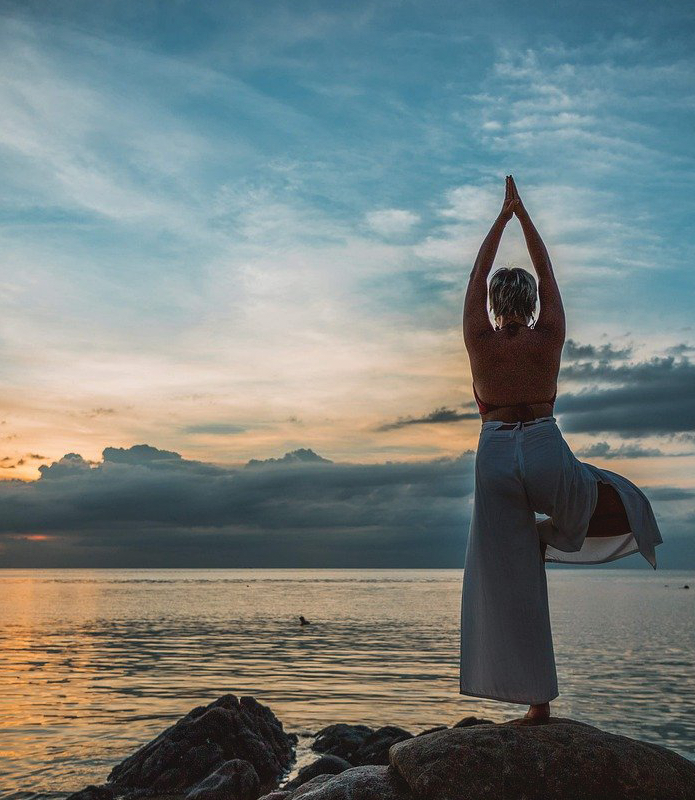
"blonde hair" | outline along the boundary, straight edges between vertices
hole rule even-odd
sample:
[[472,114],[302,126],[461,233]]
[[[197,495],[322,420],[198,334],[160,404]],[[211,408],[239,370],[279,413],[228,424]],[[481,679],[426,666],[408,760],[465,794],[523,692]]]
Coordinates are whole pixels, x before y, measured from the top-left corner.
[[495,271],[490,282],[489,291],[490,307],[495,319],[505,316],[518,316],[528,321],[533,318],[537,297],[537,286],[535,277],[527,271],[519,267],[502,267]]

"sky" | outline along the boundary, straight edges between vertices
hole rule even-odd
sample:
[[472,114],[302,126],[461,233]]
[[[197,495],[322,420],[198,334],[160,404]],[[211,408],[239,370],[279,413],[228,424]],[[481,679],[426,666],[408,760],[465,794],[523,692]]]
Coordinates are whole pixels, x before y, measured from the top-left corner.
[[[694,255],[695,10],[688,2],[352,2],[73,2],[0,0],[0,300],[2,399],[0,426],[0,566],[462,566],[470,511],[474,452],[480,427],[461,327],[463,296],[476,252],[503,202],[504,176],[510,173],[550,252],[568,317],[555,413],[576,456],[633,479],[651,499],[666,542],[657,550],[663,566],[695,568],[695,404]],[[507,226],[495,263],[532,268],[515,218]]]

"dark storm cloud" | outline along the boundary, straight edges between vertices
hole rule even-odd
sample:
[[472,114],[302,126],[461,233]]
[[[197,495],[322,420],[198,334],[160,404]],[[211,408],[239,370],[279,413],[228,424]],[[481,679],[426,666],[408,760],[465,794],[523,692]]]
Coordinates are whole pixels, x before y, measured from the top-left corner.
[[[607,362],[570,364],[562,369],[559,379],[588,386],[575,393],[560,393],[554,410],[561,416],[562,427],[567,431],[592,433],[614,432],[624,437],[634,437],[652,434],[669,434],[695,430],[695,364],[685,357],[679,359],[670,355],[632,364],[613,365]],[[609,384],[608,388],[601,388],[597,384]]]
[[480,414],[476,411],[466,411],[462,412],[442,406],[429,413],[419,417],[400,417],[395,421],[381,425],[376,428],[377,431],[386,431],[419,424],[435,424],[456,422],[466,420],[478,419]]
[[594,443],[587,447],[575,451],[575,455],[579,457],[612,459],[623,458],[628,458],[657,457],[665,455],[662,450],[655,448],[645,448],[638,444],[630,445],[622,445],[617,448],[614,447],[607,442],[602,441]]
[[246,468],[276,466],[283,466],[295,463],[324,463],[329,464],[334,463],[330,460],[320,456],[309,448],[300,448],[300,449],[287,453],[282,458],[270,458],[261,460],[255,459],[251,459],[246,463]]
[[567,339],[564,345],[562,355],[563,359],[570,361],[587,360],[598,360],[604,362],[608,362],[618,360],[623,360],[630,357],[632,353],[632,348],[628,346],[622,349],[614,348],[609,344],[598,347],[591,344],[580,344],[572,339]]
[[651,500],[660,501],[672,501],[689,500],[695,498],[695,489],[690,489],[674,487],[655,486],[657,487],[648,487],[644,489]]
[[665,351],[667,355],[680,356],[695,352],[695,346],[683,343],[682,343],[669,347]]
[[[105,448],[103,461],[93,467],[75,452],[41,469],[41,478],[35,482],[7,481],[0,483],[0,525],[3,565],[40,565],[111,566],[137,565],[182,566],[454,566],[462,564],[468,521],[467,497],[472,489],[473,454],[415,462],[390,462],[372,465],[331,463],[307,448],[276,460],[253,461],[237,469],[183,459],[179,454],[142,445],[129,448]],[[49,535],[48,542],[30,542],[24,536]],[[26,563],[28,548],[34,553],[32,564]]]
[[[94,466],[74,452],[41,469],[41,478],[31,483],[13,479],[0,483],[0,566],[269,567],[463,567],[470,513],[475,453],[468,451],[455,458],[375,464],[346,464],[329,462],[307,447],[276,459],[252,460],[237,469],[184,459],[177,453],[143,445],[126,448],[105,448],[103,461]],[[662,566],[695,566],[693,489],[659,486],[644,489],[654,506],[666,543],[659,551]],[[617,566],[640,566],[636,557]]]
[[668,452],[659,448],[645,447],[637,443],[616,447],[605,441],[600,441],[574,451],[576,456],[590,458],[619,459],[626,459],[660,457],[686,457],[695,456],[695,450]]

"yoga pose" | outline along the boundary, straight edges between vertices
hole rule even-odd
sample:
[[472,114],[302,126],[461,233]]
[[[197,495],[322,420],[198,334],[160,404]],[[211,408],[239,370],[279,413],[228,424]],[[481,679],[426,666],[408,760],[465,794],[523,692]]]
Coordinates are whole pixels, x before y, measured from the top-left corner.
[[[483,420],[475,459],[474,500],[462,586],[460,693],[530,705],[525,719],[541,723],[550,717],[550,701],[559,696],[549,616],[545,561],[579,564],[603,563],[638,552],[656,569],[655,548],[662,540],[650,503],[640,489],[623,476],[578,460],[567,445],[553,415],[557,380],[565,334],[565,317],[560,293],[547,250],[521,200],[512,176],[507,177],[503,207],[480,249],[470,276],[464,304],[463,336],[470,359],[474,394]],[[490,278],[489,297],[494,329],[488,315],[488,277],[505,226],[514,214],[519,219],[538,280],[523,268],[500,268]],[[541,303],[538,317],[534,320],[537,299]]]

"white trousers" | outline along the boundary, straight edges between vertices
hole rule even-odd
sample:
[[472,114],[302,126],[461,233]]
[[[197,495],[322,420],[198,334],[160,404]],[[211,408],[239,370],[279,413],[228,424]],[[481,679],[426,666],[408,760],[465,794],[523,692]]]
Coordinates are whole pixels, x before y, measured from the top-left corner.
[[[602,563],[640,551],[655,568],[654,546],[662,541],[649,501],[637,487],[621,475],[578,461],[571,451],[552,416],[517,425],[511,430],[500,430],[501,421],[483,422],[475,461],[474,498],[462,586],[461,629],[460,693],[510,702],[530,704],[546,703],[559,695],[550,623],[545,567],[540,550],[541,540],[548,545],[545,560],[577,564]],[[631,527],[630,533],[606,537],[586,537],[587,529],[598,500],[597,480],[611,484],[621,496]],[[535,513],[547,515],[547,519],[538,521]]]

